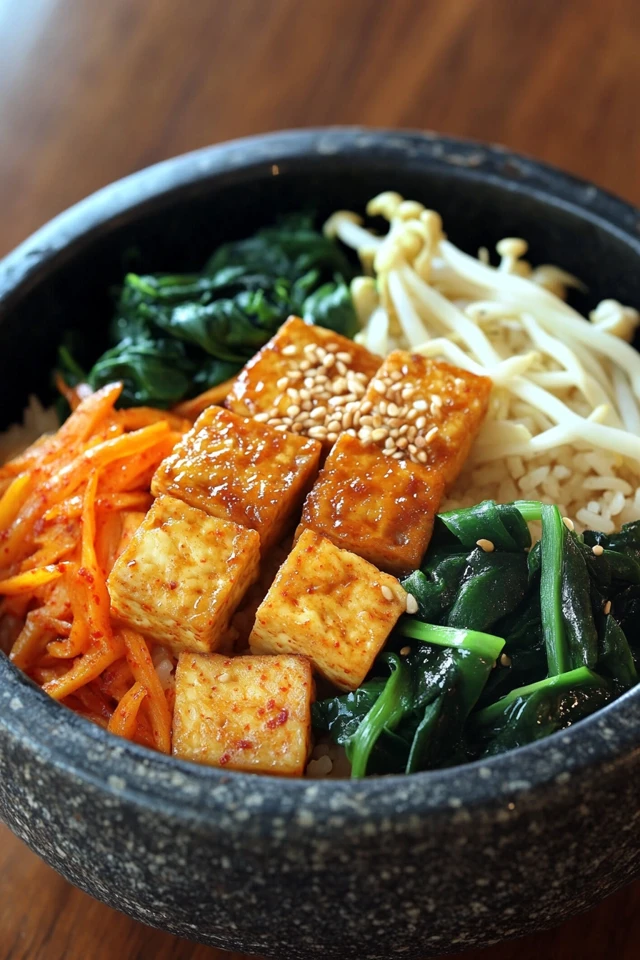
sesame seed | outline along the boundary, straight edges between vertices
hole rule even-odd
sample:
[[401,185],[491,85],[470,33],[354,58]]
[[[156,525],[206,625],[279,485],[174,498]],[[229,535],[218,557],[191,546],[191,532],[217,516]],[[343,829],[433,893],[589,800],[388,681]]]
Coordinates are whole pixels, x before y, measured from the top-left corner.
[[336,359],[344,363],[348,364],[352,361],[352,357],[350,353],[344,351],[336,352]]
[[321,425],[316,425],[308,429],[308,434],[310,438],[322,440],[326,439],[327,435],[327,431],[325,426]]
[[398,371],[393,371],[390,375],[390,379],[395,382],[402,380],[402,375],[403,374]]
[[376,443],[387,438],[388,434],[387,428],[382,427],[374,429],[371,435],[372,440]]
[[410,456],[414,457],[417,453],[417,449],[415,445],[410,443],[408,446],[408,452]]
[[282,354],[285,356],[294,356],[297,352],[297,348],[294,344],[290,344],[285,346],[282,350]]
[[325,345],[327,351],[329,351],[335,353],[339,348],[339,346],[337,342],[331,341]]
[[304,360],[299,362],[298,367],[299,370],[304,372],[308,371],[311,367],[311,363],[308,360]]
[[335,443],[337,441],[338,437],[338,433],[334,432],[329,432],[326,437],[327,441],[331,443]]
[[360,417],[360,422],[362,426],[372,427],[376,426],[375,422],[375,418],[368,415]]
[[428,443],[434,438],[439,431],[437,426],[433,426],[427,433],[425,436],[425,441]]
[[335,356],[329,352],[324,358],[322,362],[323,369],[330,369],[335,363]]
[[404,423],[399,429],[399,433],[401,437],[407,435],[409,429],[408,424]]
[[[394,440],[398,438],[399,436],[399,429],[396,427],[392,427],[392,429],[390,429],[390,435]],[[391,421],[391,424],[395,423],[397,421]]]
[[411,407],[408,412],[407,415],[407,420],[410,421],[415,421],[418,416],[418,411],[414,408],[416,407]]
[[381,586],[381,591],[384,598],[390,601],[394,599],[394,594],[390,587],[386,585]]
[[411,651],[411,647],[409,646],[404,646],[399,651],[401,656],[407,656]]
[[330,420],[327,425],[327,430],[332,433],[339,432],[341,428],[342,424],[339,420]]
[[225,672],[221,674],[217,677],[218,681],[223,683],[228,682],[230,678],[230,674]]
[[592,552],[594,555],[599,556],[603,555],[604,551],[604,547],[599,544],[597,544],[592,547]]
[[572,520],[568,517],[564,517],[563,516],[562,521],[565,526],[569,531],[573,531],[575,530],[575,526]]
[[371,437],[371,433],[372,433],[370,428],[365,426],[360,429],[358,433],[358,437],[362,440],[369,440]]
[[404,455],[403,451],[399,450],[395,450],[391,455],[393,459],[399,460],[404,458]]
[[420,463],[426,463],[428,459],[426,452],[424,450],[420,450],[417,454],[417,458]]
[[270,416],[270,412],[262,412],[255,415],[253,419],[257,422],[262,423],[269,421]]
[[442,398],[438,395],[431,395],[431,405],[434,406],[441,407],[442,405]]
[[408,593],[406,599],[406,612],[409,614],[413,614],[417,613],[418,609],[418,603],[416,599],[412,594]]
[[369,413],[373,408],[373,404],[369,401],[364,401],[361,406],[361,411],[364,415],[365,414]]
[[494,552],[495,546],[493,542],[485,538],[481,538],[476,541],[476,545],[481,548],[485,552]]
[[335,365],[337,371],[340,375],[344,376],[347,374],[348,370],[347,366],[341,361],[337,361]]
[[395,449],[395,443],[393,439],[389,437],[385,442],[385,449],[391,451]]
[[383,381],[377,378],[374,378],[371,383],[372,388],[378,393],[382,395],[386,394],[386,386]]
[[317,420],[323,419],[327,413],[327,406],[318,406],[312,410],[310,415],[312,419]]
[[400,436],[396,442],[397,447],[402,450],[406,449],[408,446],[408,441],[406,437]]
[[331,387],[333,394],[336,395],[342,394],[348,389],[347,380],[342,376],[337,378],[332,382]]
[[286,392],[289,397],[294,400],[297,400],[299,397],[299,393],[297,389],[290,387],[289,387]]
[[378,405],[378,409],[379,413],[383,416],[387,414],[387,403],[383,400],[381,400]]
[[611,601],[609,599],[605,604],[603,610],[603,611],[605,615],[609,615],[611,611],[612,605]]
[[318,345],[315,349],[315,353],[317,358],[320,363],[329,355],[325,349]]
[[286,388],[289,382],[289,377],[285,376],[277,380],[276,385],[278,389],[282,390]]
[[287,416],[293,418],[297,417],[301,411],[299,405],[291,404],[287,409]]
[[423,399],[418,399],[413,402],[413,409],[417,410],[422,412],[427,410],[427,402]]
[[397,417],[399,412],[397,405],[394,403],[389,403],[387,407],[387,414],[391,417]]
[[310,343],[305,345],[303,349],[306,356],[315,357],[316,353],[316,344]]
[[512,662],[510,657],[506,654],[502,653],[500,657],[500,664],[505,667],[510,667]]
[[427,421],[426,417],[422,416],[421,416],[416,420],[415,425],[417,430],[419,430],[423,429],[426,425]]

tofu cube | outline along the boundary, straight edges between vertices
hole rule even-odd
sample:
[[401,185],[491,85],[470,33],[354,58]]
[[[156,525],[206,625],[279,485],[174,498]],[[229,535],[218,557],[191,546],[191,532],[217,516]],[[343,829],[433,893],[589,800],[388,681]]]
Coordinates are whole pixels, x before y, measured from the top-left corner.
[[383,361],[362,346],[325,328],[309,324],[293,316],[241,371],[225,401],[225,406],[240,415],[255,418],[276,428],[319,439],[327,452],[353,414],[364,394],[367,385]]
[[314,685],[309,660],[293,656],[243,656],[231,658],[216,654],[181,653],[176,672],[173,732],[173,754],[183,759],[229,769],[294,777],[303,775],[311,748],[311,707]]
[[175,447],[173,453],[162,462],[153,478],[151,490],[154,495],[168,494],[202,510],[209,515],[234,522],[259,532],[263,553],[282,537],[292,525],[304,499],[318,472],[321,449],[319,441],[281,431],[212,405],[202,413],[193,427]]
[[406,594],[397,580],[356,555],[338,547],[312,530],[304,530],[292,552],[280,569],[265,599],[258,609],[254,626],[249,639],[250,649],[257,654],[299,654],[309,658],[317,672],[342,690],[353,690],[362,683],[396,622],[406,608]]
[[183,650],[209,652],[218,648],[223,641],[231,617],[248,588],[257,578],[260,553],[259,534],[228,521],[212,517],[172,497],[161,496],[155,502],[111,571],[108,581],[113,616],[152,639],[177,651]]
[[419,566],[429,543],[444,487],[444,481],[440,472],[404,459],[393,459],[384,455],[375,444],[367,444],[347,434],[342,434],[335,444],[314,487],[306,498],[298,533],[307,528],[313,529],[339,546],[360,556],[380,569],[401,578]]
[[[364,441],[377,443],[387,456],[394,458],[408,458],[414,462],[438,469],[443,475],[447,489],[456,480],[487,412],[492,383],[489,378],[479,376],[447,363],[397,350],[390,354],[369,384],[362,410],[369,419],[360,421],[358,437]],[[405,428],[406,432],[391,443],[390,430]],[[379,417],[380,427],[376,428],[373,419]]]

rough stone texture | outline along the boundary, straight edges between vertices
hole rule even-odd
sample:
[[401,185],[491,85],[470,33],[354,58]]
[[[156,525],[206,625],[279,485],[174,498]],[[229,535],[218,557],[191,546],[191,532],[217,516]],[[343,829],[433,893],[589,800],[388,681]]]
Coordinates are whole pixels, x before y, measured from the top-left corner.
[[[639,771],[640,691],[633,691],[597,715],[544,742],[485,762],[439,772],[358,782],[285,781],[192,766],[114,739],[47,698],[0,655],[0,815],[21,838],[71,881],[98,898],[144,922],[205,943],[288,960],[415,958],[486,944],[561,921],[640,874]],[[416,135],[350,131],[323,131],[267,137],[206,150],[162,165],[105,190],[47,227],[0,265],[0,348],[0,367],[19,323],[35,326],[39,291],[45,286],[56,324],[84,305],[66,301],[65,262],[94,257],[97,275],[86,282],[104,285],[119,269],[114,252],[146,216],[218,190],[217,203],[236,182],[250,195],[252,178],[267,192],[265,171],[277,163],[281,180],[300,167],[315,191],[324,186],[332,204],[355,169],[362,191],[422,184],[425,199],[455,178],[456,194],[442,194],[438,206],[454,218],[461,203],[475,238],[478,218],[501,196],[497,230],[521,223],[548,240],[546,261],[557,257],[569,229],[584,224],[590,251],[595,249],[611,295],[637,302],[638,213],[591,187],[499,150]],[[540,203],[549,209],[544,224],[537,226]],[[317,173],[317,158],[322,158],[325,181]],[[298,187],[291,192],[290,204],[299,203]]]

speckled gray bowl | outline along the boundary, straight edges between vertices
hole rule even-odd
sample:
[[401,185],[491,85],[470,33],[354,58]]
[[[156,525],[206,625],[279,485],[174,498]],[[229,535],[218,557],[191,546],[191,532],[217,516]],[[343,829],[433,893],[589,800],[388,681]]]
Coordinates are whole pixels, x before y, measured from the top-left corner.
[[[640,873],[640,691],[631,692],[604,711],[543,742],[486,762],[434,773],[351,782],[288,781],[229,773],[177,762],[113,738],[54,703],[0,656],[0,814],[13,831],[68,879],[101,900],[146,923],[212,945],[291,960],[312,958],[416,958],[493,942],[553,924],[595,902]],[[199,265],[221,238],[244,233],[282,210],[310,206],[324,214],[337,207],[359,207],[381,189],[397,189],[442,211],[451,238],[471,250],[509,234],[530,238],[533,260],[556,262],[590,281],[592,301],[607,295],[640,306],[640,214],[592,187],[505,151],[421,134],[338,129],[278,134],[218,146],[164,163],[101,191],[42,229],[0,265],[0,384],[5,422],[16,416],[29,388],[46,383],[61,330],[71,322],[83,324],[88,336],[99,339],[110,311],[108,287],[122,275],[125,251],[137,248],[136,267],[162,269]]]

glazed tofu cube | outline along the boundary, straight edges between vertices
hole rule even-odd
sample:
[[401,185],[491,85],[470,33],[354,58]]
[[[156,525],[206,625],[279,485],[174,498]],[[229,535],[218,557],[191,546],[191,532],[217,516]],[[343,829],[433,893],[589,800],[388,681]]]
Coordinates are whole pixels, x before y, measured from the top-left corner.
[[[394,351],[387,358],[369,385],[361,410],[358,437],[365,442],[375,442],[389,457],[398,459],[407,458],[414,462],[437,468],[442,474],[448,488],[457,478],[486,414],[492,384],[490,379],[476,375],[447,363],[400,351]],[[391,430],[398,431],[394,438]]]
[[209,655],[182,653],[179,658],[176,674],[173,738],[173,754],[183,759],[230,769],[287,776],[301,776],[304,772],[311,746],[311,706],[314,685],[309,660],[293,656],[245,656],[230,658],[216,654]]
[[108,581],[113,616],[152,639],[177,651],[184,650],[207,652],[217,649],[224,639],[231,617],[248,588],[257,579],[260,551],[259,534],[233,523],[213,517],[172,497],[162,496],[157,499],[111,571]]
[[396,622],[406,608],[406,594],[397,580],[356,555],[338,547],[312,530],[304,530],[292,552],[280,569],[265,599],[259,608],[249,641],[251,650],[257,654],[299,654],[309,658],[317,672],[343,690],[353,690],[362,683]]
[[213,405],[204,411],[191,430],[176,446],[172,454],[162,462],[153,479],[151,490],[154,495],[168,494],[221,519],[226,519],[259,532],[263,552],[280,539],[291,526],[305,496],[317,474],[322,446],[318,441],[281,431]]
[[358,555],[383,570],[401,578],[419,566],[429,543],[444,487],[444,481],[440,473],[406,459],[397,460],[384,456],[376,444],[367,444],[347,434],[342,434],[335,444],[314,487],[306,499],[298,532],[310,527],[337,545]]
[[320,440],[327,451],[341,432],[351,424],[354,412],[363,396],[367,385],[383,361],[363,347],[334,332],[292,317],[242,370],[225,402],[225,406],[242,416],[253,417],[278,429],[305,435]]

